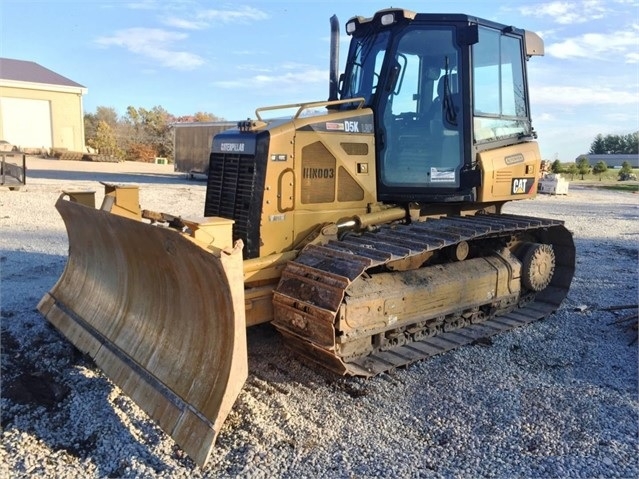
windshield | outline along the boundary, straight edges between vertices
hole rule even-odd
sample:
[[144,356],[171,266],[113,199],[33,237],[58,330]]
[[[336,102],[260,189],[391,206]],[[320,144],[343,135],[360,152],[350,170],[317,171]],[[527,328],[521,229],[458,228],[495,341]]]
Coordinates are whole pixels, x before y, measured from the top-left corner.
[[461,49],[457,43],[455,27],[416,22],[383,30],[370,29],[367,33],[352,38],[344,76],[342,80],[342,98],[363,97],[374,112],[378,177],[379,189],[414,191],[415,188],[437,190],[459,188],[463,156],[464,123],[462,119],[461,82]]
[[353,38],[346,64],[345,78],[348,79],[342,86],[342,98],[354,98],[361,97],[365,98],[367,106],[370,104],[379,82],[382,65],[387,46],[390,33],[386,31],[369,34],[360,38]]

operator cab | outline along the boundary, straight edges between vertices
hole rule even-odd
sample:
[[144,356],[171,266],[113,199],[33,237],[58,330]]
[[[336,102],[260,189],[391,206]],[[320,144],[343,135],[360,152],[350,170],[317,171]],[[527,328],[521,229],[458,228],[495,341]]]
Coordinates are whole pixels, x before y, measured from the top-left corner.
[[[530,120],[525,63],[526,55],[543,54],[541,39],[532,33],[477,18],[456,14],[418,14],[398,8],[379,11],[373,18],[353,17],[346,25],[346,31],[352,38],[339,93],[342,99],[363,97],[374,112],[378,182],[378,200],[388,202],[418,201],[439,202],[475,201],[481,178],[475,160],[477,152],[531,140],[535,137]],[[526,39],[532,46],[526,51]]]

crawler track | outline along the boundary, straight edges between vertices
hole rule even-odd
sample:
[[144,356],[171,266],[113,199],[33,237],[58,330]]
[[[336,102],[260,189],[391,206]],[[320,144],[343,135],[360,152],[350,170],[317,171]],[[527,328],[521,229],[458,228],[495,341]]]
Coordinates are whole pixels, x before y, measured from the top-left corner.
[[[275,326],[285,336],[288,345],[301,354],[341,374],[370,376],[414,362],[547,317],[557,309],[567,294],[574,273],[575,251],[571,233],[557,220],[510,215],[480,215],[463,217],[449,217],[404,225],[385,226],[374,232],[348,236],[340,241],[333,241],[323,246],[310,245],[293,261],[287,265],[274,295]],[[522,236],[539,243],[551,245],[556,259],[554,274],[546,288],[534,294],[522,287],[516,298],[502,301],[503,307],[490,309],[490,313],[474,317],[455,329],[450,327],[429,328],[429,334],[410,334],[405,331],[417,331],[416,325],[426,326],[439,318],[440,326],[443,316],[424,310],[421,318],[410,318],[411,327],[407,329],[405,323],[397,330],[410,339],[392,347],[376,344],[375,330],[370,336],[371,350],[363,355],[343,354],[342,342],[347,335],[339,329],[344,309],[355,287],[367,278],[388,271],[395,261],[416,258],[436,258],[438,262],[447,256],[443,253],[464,242],[470,245],[476,256],[488,255],[491,247],[510,248]],[[460,318],[469,311],[462,306],[458,311],[446,311],[446,318]],[[460,280],[465,268],[458,266]]]

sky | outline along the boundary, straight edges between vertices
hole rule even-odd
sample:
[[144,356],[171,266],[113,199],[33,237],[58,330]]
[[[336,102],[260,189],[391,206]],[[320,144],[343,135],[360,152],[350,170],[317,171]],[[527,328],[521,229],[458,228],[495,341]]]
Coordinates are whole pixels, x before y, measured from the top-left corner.
[[255,116],[255,109],[259,107],[328,99],[328,86],[330,17],[335,13],[340,21],[342,70],[348,41],[343,27],[352,16],[372,16],[377,10],[394,6],[422,13],[463,13],[534,31],[544,39],[546,55],[532,58],[528,64],[531,109],[543,159],[567,161],[587,152],[596,134],[626,134],[639,130],[639,0],[516,1],[482,0],[379,1],[375,0],[323,1],[236,0],[232,2],[195,0],[0,0],[0,56],[35,62],[88,88],[83,100],[85,113],[94,113],[98,106],[111,107],[123,116],[128,106],[148,108],[159,106],[176,116],[207,112],[232,122]]

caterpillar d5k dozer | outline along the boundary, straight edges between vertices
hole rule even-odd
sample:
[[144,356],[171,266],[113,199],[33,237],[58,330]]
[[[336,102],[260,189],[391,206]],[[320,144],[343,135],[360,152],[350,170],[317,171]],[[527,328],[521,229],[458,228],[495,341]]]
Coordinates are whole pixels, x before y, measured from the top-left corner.
[[[199,465],[206,463],[220,427],[247,376],[246,326],[271,321],[298,354],[340,374],[370,376],[546,317],[558,308],[570,287],[576,257],[572,237],[560,221],[502,214],[505,202],[535,197],[541,159],[530,119],[526,63],[531,56],[543,54],[543,43],[535,33],[460,14],[418,14],[400,9],[386,9],[369,18],[354,17],[345,25],[351,41],[344,73],[338,74],[338,25],[333,16],[329,100],[257,109],[253,118],[213,138],[203,218],[182,218],[161,213],[141,212],[133,190],[109,184],[103,207],[95,210],[75,192],[62,196],[57,204],[69,234],[69,260],[61,279],[40,303],[39,310],[79,348],[89,353],[100,367],[180,444]],[[291,118],[267,119],[265,114],[295,108]]]

